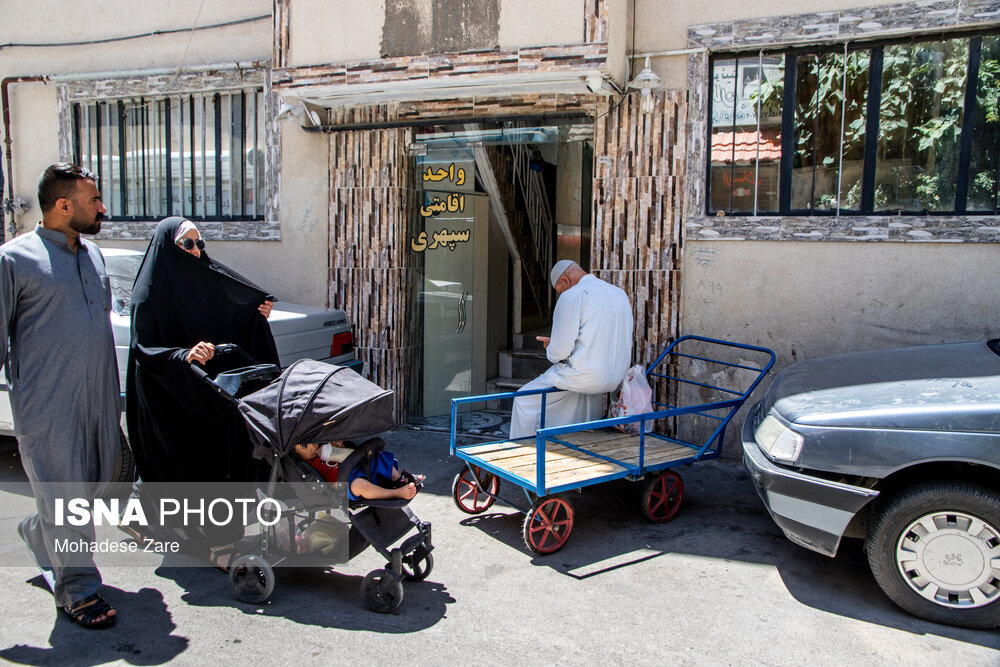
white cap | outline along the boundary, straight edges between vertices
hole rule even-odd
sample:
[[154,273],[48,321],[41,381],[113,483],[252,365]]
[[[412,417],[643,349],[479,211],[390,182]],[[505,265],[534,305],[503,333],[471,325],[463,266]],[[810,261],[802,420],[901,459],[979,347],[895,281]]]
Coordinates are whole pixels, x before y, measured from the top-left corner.
[[569,268],[575,264],[575,262],[571,260],[565,259],[559,261],[554,265],[550,275],[551,283],[554,289],[558,280]]

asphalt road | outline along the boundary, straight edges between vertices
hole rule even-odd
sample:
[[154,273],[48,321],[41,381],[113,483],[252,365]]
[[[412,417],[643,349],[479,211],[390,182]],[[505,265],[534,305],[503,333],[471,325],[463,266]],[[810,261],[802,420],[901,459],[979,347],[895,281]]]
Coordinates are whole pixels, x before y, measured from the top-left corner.
[[[615,481],[570,496],[577,517],[566,548],[546,558],[529,553],[521,539],[522,514],[500,505],[476,518],[460,513],[451,500],[451,480],[461,465],[449,456],[445,434],[399,429],[386,440],[408,470],[429,474],[427,486],[410,505],[420,518],[434,523],[435,568],[426,581],[406,584],[402,608],[391,616],[373,613],[364,608],[359,591],[362,577],[385,562],[371,549],[333,571],[277,569],[277,586],[269,603],[251,606],[232,599],[225,574],[215,569],[161,566],[103,568],[107,598],[122,614],[115,628],[91,632],[72,625],[55,607],[37,571],[26,567],[0,568],[3,614],[0,624],[0,659],[20,664],[156,664],[287,665],[365,663],[388,664],[735,664],[746,665],[823,664],[1000,665],[1000,634],[941,626],[916,619],[895,608],[881,593],[869,573],[858,542],[849,542],[833,560],[788,543],[765,512],[741,463],[727,460],[705,462],[682,470],[686,494],[678,518],[665,525],[649,525],[640,514],[641,485]],[[0,444],[0,481],[24,479],[15,450]],[[0,502],[0,534],[12,536],[24,503]]]

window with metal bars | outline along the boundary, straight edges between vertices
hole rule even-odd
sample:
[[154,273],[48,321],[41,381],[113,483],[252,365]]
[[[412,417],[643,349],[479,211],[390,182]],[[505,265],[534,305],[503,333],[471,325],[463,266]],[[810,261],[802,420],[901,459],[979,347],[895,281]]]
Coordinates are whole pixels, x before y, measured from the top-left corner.
[[96,173],[110,220],[157,220],[174,214],[193,220],[263,220],[265,215],[264,158],[265,133],[262,89],[150,98],[136,98],[76,103],[72,105],[73,147],[76,162]]
[[707,213],[733,215],[935,215],[997,215],[1000,167],[1000,35],[993,32],[936,38],[915,38],[854,45],[834,45],[712,56],[710,119]]

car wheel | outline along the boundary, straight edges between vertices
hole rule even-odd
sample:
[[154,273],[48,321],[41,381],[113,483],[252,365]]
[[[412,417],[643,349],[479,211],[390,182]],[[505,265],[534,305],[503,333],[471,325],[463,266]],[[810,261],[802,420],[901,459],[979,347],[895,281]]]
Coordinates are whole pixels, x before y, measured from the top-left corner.
[[939,481],[912,487],[893,497],[876,511],[870,526],[866,549],[869,564],[876,581],[892,601],[911,614],[935,622],[972,628],[985,629],[1000,626],[1000,493],[974,483]]

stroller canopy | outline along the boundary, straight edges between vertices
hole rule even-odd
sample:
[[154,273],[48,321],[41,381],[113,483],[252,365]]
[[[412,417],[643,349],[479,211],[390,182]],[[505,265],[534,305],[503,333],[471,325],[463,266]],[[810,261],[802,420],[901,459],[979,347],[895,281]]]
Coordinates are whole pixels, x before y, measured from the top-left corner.
[[242,398],[238,405],[254,443],[254,457],[269,458],[272,450],[284,456],[295,444],[318,443],[363,437],[388,430],[394,426],[392,414],[392,391],[383,389],[349,369],[309,359],[302,359],[289,366],[279,377],[266,387]]

